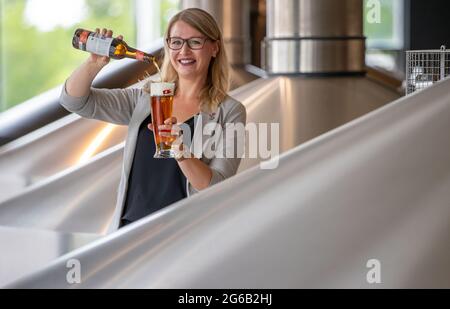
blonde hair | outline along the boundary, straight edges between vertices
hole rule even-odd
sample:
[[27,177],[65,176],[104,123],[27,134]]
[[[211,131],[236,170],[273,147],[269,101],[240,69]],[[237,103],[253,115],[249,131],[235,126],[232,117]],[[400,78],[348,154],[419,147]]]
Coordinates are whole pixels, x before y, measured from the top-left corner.
[[219,50],[215,58],[211,58],[206,85],[201,91],[199,95],[202,111],[210,113],[215,112],[226,97],[229,89],[229,66],[226,51],[224,47],[223,36],[221,31],[217,23],[211,15],[205,11],[197,8],[191,8],[182,11],[175,15],[170,21],[167,29],[165,35],[166,40],[164,49],[165,55],[161,70],[163,82],[174,82],[178,87],[179,77],[172,64],[169,56],[169,49],[167,43],[172,28],[177,21],[182,21],[188,24],[211,40],[219,42]]

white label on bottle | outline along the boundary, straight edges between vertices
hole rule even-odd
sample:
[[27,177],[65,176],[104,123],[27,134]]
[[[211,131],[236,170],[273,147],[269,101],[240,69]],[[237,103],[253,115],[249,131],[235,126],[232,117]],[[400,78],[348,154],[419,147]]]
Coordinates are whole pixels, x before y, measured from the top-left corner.
[[86,51],[89,52],[102,56],[109,56],[110,49],[113,41],[113,38],[105,38],[95,37],[94,35],[90,35],[87,41],[86,47]]

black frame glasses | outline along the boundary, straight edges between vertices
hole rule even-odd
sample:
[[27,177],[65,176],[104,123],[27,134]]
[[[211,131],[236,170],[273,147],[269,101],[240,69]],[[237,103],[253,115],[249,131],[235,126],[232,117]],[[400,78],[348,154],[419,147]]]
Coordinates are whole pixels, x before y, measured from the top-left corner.
[[[203,49],[207,41],[212,39],[207,38],[195,37],[187,39],[183,39],[178,37],[171,37],[166,40],[168,45],[169,49],[174,50],[181,50],[187,42],[188,47],[192,50],[199,50]],[[180,43],[176,45],[175,46],[176,42]]]

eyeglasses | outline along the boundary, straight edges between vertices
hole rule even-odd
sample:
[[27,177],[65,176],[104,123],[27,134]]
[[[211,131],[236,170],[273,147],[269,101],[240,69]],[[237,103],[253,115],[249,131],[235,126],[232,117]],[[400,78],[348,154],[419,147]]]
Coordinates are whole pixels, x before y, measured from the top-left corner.
[[181,50],[186,42],[191,50],[198,50],[203,49],[204,46],[206,42],[207,41],[211,39],[207,38],[196,38],[184,39],[176,37],[172,37],[167,39],[167,43],[169,48],[173,50]]

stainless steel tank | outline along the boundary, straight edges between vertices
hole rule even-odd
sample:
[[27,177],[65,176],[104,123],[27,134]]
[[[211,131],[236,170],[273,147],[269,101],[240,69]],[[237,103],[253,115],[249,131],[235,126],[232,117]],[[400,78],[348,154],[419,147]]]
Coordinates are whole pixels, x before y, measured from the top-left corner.
[[[280,138],[270,142],[279,144],[279,152],[282,153],[391,102],[400,96],[396,90],[377,82],[366,76],[365,59],[365,38],[363,34],[363,5],[361,0],[267,0],[267,36],[264,42],[263,58],[268,77],[258,80],[235,91],[231,95],[248,107],[248,123],[275,123],[280,125]],[[241,171],[259,163],[263,158],[253,159],[247,158],[241,165]]]
[[[448,202],[450,198],[450,140],[447,133],[450,129],[450,80],[448,79],[418,93],[406,97],[296,148],[279,157],[279,168],[269,171],[255,167],[190,199],[182,201],[95,243],[62,257],[48,266],[8,286],[14,288],[166,288],[189,289],[270,288],[450,288],[450,231]],[[66,283],[67,262],[73,258],[81,263],[81,284],[72,285]],[[381,284],[376,284],[370,270],[378,271]]]

